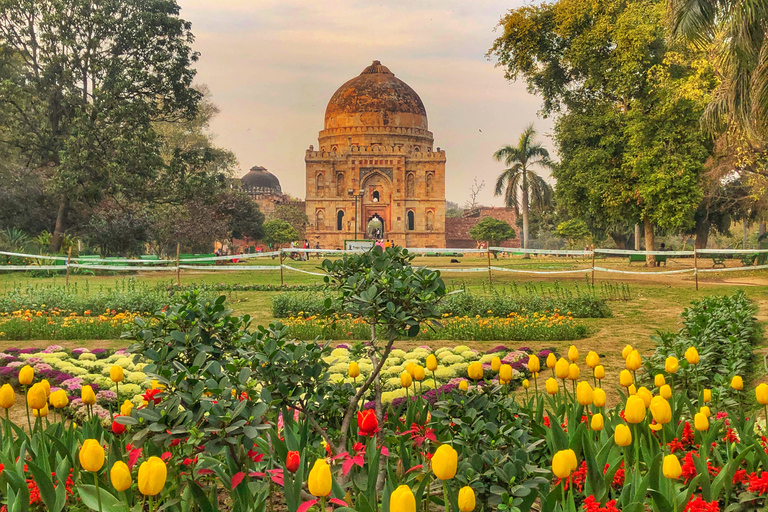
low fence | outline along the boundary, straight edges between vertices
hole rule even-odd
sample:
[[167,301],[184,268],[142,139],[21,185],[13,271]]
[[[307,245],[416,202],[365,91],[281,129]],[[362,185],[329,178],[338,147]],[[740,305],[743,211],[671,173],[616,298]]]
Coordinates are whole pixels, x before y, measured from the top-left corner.
[[[650,275],[693,274],[697,290],[699,273],[752,271],[768,269],[768,264],[758,264],[763,260],[768,260],[768,249],[704,249],[688,251],[639,251],[616,249],[568,250],[518,249],[490,247],[490,249],[460,249],[408,248],[409,252],[430,256],[444,256],[457,257],[467,254],[487,256],[487,264],[479,267],[425,267],[447,273],[464,273],[487,272],[491,281],[494,272],[542,275],[575,274],[590,274],[593,285],[596,273]],[[286,248],[273,251],[221,256],[177,254],[176,259],[139,259],[105,258],[40,255],[0,251],[0,255],[27,260],[26,264],[0,264],[0,271],[19,271],[52,270],[65,271],[68,279],[71,269],[86,269],[94,271],[175,271],[179,283],[182,270],[223,271],[280,271],[282,285],[284,270],[317,276],[326,274],[301,269],[286,263],[286,254],[293,258],[307,259],[311,256],[352,254],[365,252],[360,250],[310,249]],[[571,257],[583,257],[588,265],[582,268],[559,270],[545,270],[526,268],[511,268],[492,264],[491,254],[506,256],[517,255]],[[658,262],[665,262],[665,270],[639,271],[610,268],[596,264],[597,257],[626,256],[630,261],[644,261],[647,255],[653,255]],[[671,270],[666,268],[667,258],[692,258],[693,266]],[[743,267],[727,267],[724,263],[728,256],[741,256]],[[258,258],[280,259],[275,265],[252,265],[247,263]],[[713,258],[713,268],[702,268],[699,261],[703,258]]]

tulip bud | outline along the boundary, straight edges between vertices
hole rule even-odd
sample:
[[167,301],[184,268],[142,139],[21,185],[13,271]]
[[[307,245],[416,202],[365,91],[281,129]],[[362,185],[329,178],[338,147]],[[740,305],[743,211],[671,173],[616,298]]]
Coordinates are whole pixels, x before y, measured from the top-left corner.
[[412,378],[410,374],[406,371],[406,372],[401,373],[400,379],[402,387],[407,389],[408,388],[412,385]]
[[527,390],[530,386],[528,379],[524,379],[522,382],[522,387]]
[[622,370],[619,375],[620,379],[620,385],[623,387],[628,387],[633,384],[633,379],[631,373],[627,370]]
[[586,357],[586,363],[589,368],[593,369],[600,364],[600,359],[599,355],[595,352],[593,351],[589,351]]
[[39,383],[36,383],[28,390],[27,395],[27,403],[30,408],[35,409],[41,409],[47,406],[47,396],[45,392],[45,388]]
[[483,375],[484,371],[483,370],[482,363],[476,361],[471,363],[468,367],[468,375],[470,379],[475,380],[479,380],[483,379]]
[[88,405],[93,405],[96,401],[96,397],[94,392],[90,385],[83,385],[81,389],[81,399],[83,404]]
[[601,380],[605,378],[605,368],[601,365],[599,365],[594,368],[594,377],[599,380]]
[[46,403],[44,407],[39,409],[33,409],[33,416],[36,417],[44,417],[48,416],[49,412],[49,409],[47,403]]
[[413,378],[415,380],[420,382],[424,380],[426,375],[425,374],[425,368],[419,365],[416,365],[414,369]]
[[550,352],[547,357],[546,362],[547,367],[553,369],[551,368],[555,368],[557,359],[556,358],[555,354],[552,352]]
[[451,446],[447,444],[442,444],[435,452],[431,460],[432,471],[438,479],[445,481],[454,478],[457,470],[458,454],[456,450]]
[[426,365],[427,369],[431,372],[435,372],[438,366],[436,357],[434,354],[430,354],[427,358],[426,361]]
[[606,395],[605,391],[601,388],[595,388],[593,395],[593,406],[600,408],[605,406],[606,400]]
[[638,389],[636,394],[642,399],[647,409],[649,407],[653,397],[652,393],[645,387],[643,386]]
[[15,393],[13,387],[9,384],[5,383],[0,389],[0,407],[7,409],[11,408],[15,403]]
[[741,391],[743,388],[743,380],[741,376],[735,375],[732,379],[730,385],[734,390]]
[[551,378],[548,378],[545,384],[546,390],[549,395],[554,395],[558,393],[559,389],[559,385],[557,381],[553,378],[549,377]]
[[594,431],[601,431],[604,427],[604,419],[601,413],[597,413],[592,416],[590,427]]
[[568,353],[568,359],[573,363],[577,362],[579,358],[579,353],[577,348],[573,345],[572,344],[569,348]]
[[624,411],[624,417],[628,424],[629,423],[636,424],[641,422],[645,419],[646,413],[646,408],[643,399],[635,395],[632,395],[627,398]]
[[540,371],[540,363],[539,359],[536,355],[530,354],[528,360],[528,367],[529,371],[533,374],[539,373]]
[[475,510],[476,504],[476,499],[474,490],[470,486],[465,486],[460,489],[458,497],[458,504],[460,512],[471,512]]
[[126,399],[120,408],[120,414],[124,416],[131,416],[131,412],[133,407],[133,405],[131,401]]
[[679,368],[679,360],[675,357],[667,357],[665,361],[665,371],[670,374],[676,373]]
[[700,408],[700,412],[706,416],[708,419],[711,415],[711,412],[709,407],[708,406],[704,406]]
[[709,422],[707,417],[704,413],[700,412],[695,414],[694,419],[694,426],[697,431],[707,431],[709,427]]
[[53,407],[57,409],[61,409],[67,406],[69,402],[67,394],[65,390],[60,389],[50,394],[49,398],[49,402]]
[[86,439],[83,444],[79,452],[79,460],[82,468],[87,471],[94,472],[98,472],[103,466],[105,459],[105,453],[103,448],[96,439]]
[[633,384],[629,386],[627,390],[629,395],[636,395],[637,391],[637,390],[634,384]]
[[634,349],[633,348],[631,345],[626,345],[622,351],[622,357],[626,360],[627,358]]
[[576,394],[577,400],[580,405],[585,406],[592,404],[594,395],[593,391],[590,385],[586,381],[582,381],[578,383],[576,390]]
[[358,411],[357,416],[358,429],[360,434],[366,436],[374,434],[378,431],[378,420],[375,411],[372,409],[368,409],[364,411]]
[[30,385],[34,378],[34,371],[32,367],[26,364],[19,372],[18,377],[19,383],[23,385]]
[[580,371],[578,366],[577,365],[573,363],[569,365],[568,375],[568,379],[574,381],[578,380]]
[[632,435],[630,430],[628,426],[622,423],[617,426],[614,432],[614,440],[617,445],[623,447],[629,446],[632,441]]
[[115,435],[120,435],[126,432],[127,428],[126,425],[120,423],[116,421],[117,417],[121,416],[120,415],[116,415],[114,420],[113,421],[112,426],[112,430]]
[[465,392],[468,391],[468,383],[466,380],[462,380],[459,382],[459,386],[458,386],[460,390]]
[[46,378],[40,381],[40,383],[44,389],[46,394],[46,398],[50,396],[51,392],[51,387],[49,382]]
[[704,389],[703,392],[703,401],[707,403],[711,401],[711,389]]
[[552,461],[552,471],[555,476],[561,479],[568,478],[573,470],[571,466],[571,463],[569,455],[566,450],[561,450],[556,452]]
[[412,362],[410,362],[406,364],[405,369],[411,376],[413,378],[416,365],[416,363]]
[[662,374],[656,374],[654,378],[654,383],[655,387],[660,388],[664,385],[666,384],[664,375]]
[[360,376],[360,370],[359,366],[357,362],[353,361],[349,363],[348,370],[348,374],[350,378],[355,379]]
[[660,389],[660,395],[667,400],[669,400],[672,396],[672,390],[670,386],[671,385],[665,384]]
[[682,473],[682,469],[680,463],[678,459],[675,455],[671,454],[664,457],[662,470],[663,474],[666,478],[673,479],[678,479]]
[[497,356],[491,360],[491,367],[492,371],[497,372],[498,372],[501,366],[501,359]]
[[512,366],[508,364],[503,364],[500,368],[499,373],[500,379],[507,381],[507,382],[512,380],[513,372]]
[[138,473],[138,487],[140,492],[147,496],[155,496],[161,492],[165,484],[167,477],[167,466],[159,457],[153,456],[140,465]]
[[416,512],[416,500],[410,488],[406,485],[401,485],[390,494],[389,505],[391,511]]
[[[757,386],[755,391],[757,400],[760,405],[768,405],[768,384],[762,383]],[[0,400],[2,400],[2,389],[0,389]],[[0,406],[5,407],[5,406],[0,403]]]
[[628,370],[633,371],[637,371],[641,366],[641,356],[637,350],[633,350],[626,359],[626,366]]
[[569,372],[569,364],[567,360],[561,357],[557,362],[555,366],[555,373],[557,378],[564,379],[568,378]]
[[685,353],[685,357],[688,363],[692,365],[698,364],[700,359],[697,349],[694,347],[689,347]]
[[115,462],[110,471],[110,479],[113,486],[118,492],[122,492],[126,490],[130,487],[132,482],[130,468],[122,461]]
[[288,451],[286,459],[286,468],[289,472],[294,473],[297,471],[300,465],[300,455],[298,451]]
[[663,425],[671,421],[672,413],[670,405],[667,400],[660,396],[656,396],[651,400],[650,407],[651,413],[656,423]]
[[110,379],[116,383],[123,382],[124,376],[122,367],[118,365],[113,365],[110,369]]

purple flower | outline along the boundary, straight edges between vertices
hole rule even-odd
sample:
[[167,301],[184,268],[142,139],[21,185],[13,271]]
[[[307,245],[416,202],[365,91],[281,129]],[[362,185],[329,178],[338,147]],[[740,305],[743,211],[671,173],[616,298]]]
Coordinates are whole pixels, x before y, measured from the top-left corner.
[[117,399],[117,396],[115,392],[110,390],[100,390],[96,395],[97,400],[102,400],[106,401],[113,402]]
[[70,391],[79,391],[83,383],[83,379],[79,377],[74,377],[64,381],[60,383],[61,387]]
[[346,344],[340,344],[336,346],[336,348],[343,349],[349,349],[349,346]]
[[19,350],[19,353],[22,354],[32,354],[37,353],[41,351],[41,349],[37,348],[27,348],[25,349]]
[[86,348],[82,347],[78,348],[76,348],[72,350],[72,354],[78,356],[84,353],[86,353],[90,352],[90,350]]
[[510,349],[502,345],[499,345],[487,351],[487,354],[492,354],[500,352],[506,352]]
[[49,364],[42,362],[35,364],[33,368],[36,373],[52,370],[52,368]]
[[10,368],[18,368],[23,367],[26,363],[23,361],[13,361],[9,363],[6,366]]
[[539,359],[546,360],[546,359],[550,353],[554,352],[553,351],[549,349],[542,349],[544,350],[540,351],[538,355]]
[[45,350],[44,348],[43,353],[49,353],[60,352],[65,350],[63,346],[57,345],[50,345]]

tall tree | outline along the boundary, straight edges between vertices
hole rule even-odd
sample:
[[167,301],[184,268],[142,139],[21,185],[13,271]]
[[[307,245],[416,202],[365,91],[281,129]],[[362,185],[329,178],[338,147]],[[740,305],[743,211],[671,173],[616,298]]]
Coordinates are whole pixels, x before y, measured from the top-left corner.
[[[170,169],[172,177],[182,175],[197,163],[179,152],[171,165],[163,161],[160,152],[161,143],[152,126],[153,122],[193,118],[201,94],[190,87],[196,71],[191,66],[198,56],[191,48],[193,39],[189,23],[179,17],[179,6],[174,0],[6,0],[0,3],[0,57],[4,80],[0,92],[0,115],[4,120],[0,141],[18,149],[27,168],[49,168],[48,189],[56,195],[57,212],[52,247],[57,250],[67,227],[67,210],[74,201],[96,206],[104,197],[119,195],[128,198],[145,195],[147,181],[155,178],[163,168]],[[175,187],[168,186],[164,193],[175,193]]]
[[[529,210],[531,201],[537,205],[551,201],[551,188],[544,179],[535,173],[534,168],[552,168],[547,149],[540,143],[534,140],[536,132],[532,124],[524,130],[519,139],[517,146],[506,145],[494,153],[494,157],[499,163],[503,161],[507,168],[497,178],[494,192],[496,196],[504,195],[506,206],[522,212],[523,224],[523,231],[522,244],[523,248],[529,248]],[[521,197],[521,205],[517,200]]]

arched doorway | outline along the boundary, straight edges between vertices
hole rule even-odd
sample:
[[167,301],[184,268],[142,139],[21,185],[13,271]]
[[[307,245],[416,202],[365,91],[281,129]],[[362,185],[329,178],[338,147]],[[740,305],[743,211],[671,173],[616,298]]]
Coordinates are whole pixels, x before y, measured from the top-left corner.
[[366,238],[380,239],[384,238],[385,232],[385,225],[384,220],[378,214],[374,214],[373,216],[369,218],[367,223],[366,230]]

